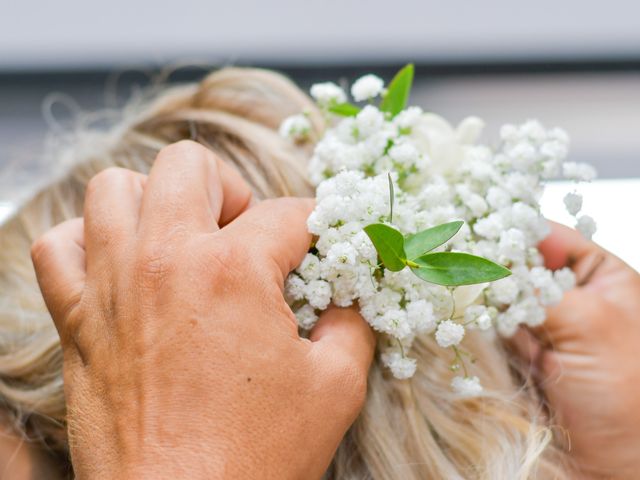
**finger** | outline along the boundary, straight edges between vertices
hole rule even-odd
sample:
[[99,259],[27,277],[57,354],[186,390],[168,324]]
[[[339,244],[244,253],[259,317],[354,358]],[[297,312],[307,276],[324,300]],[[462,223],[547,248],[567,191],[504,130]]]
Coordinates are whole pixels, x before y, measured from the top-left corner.
[[314,200],[288,197],[266,200],[247,210],[218,233],[225,242],[242,245],[246,258],[255,263],[264,265],[269,268],[273,266],[280,277],[281,287],[285,278],[302,261],[310,246],[312,237],[308,230],[306,221],[315,204]]
[[227,223],[246,209],[251,199],[251,189],[236,170],[223,163],[212,152],[201,145],[191,141],[182,141],[163,148],[158,155],[149,175],[142,202],[141,217],[141,232],[165,238],[169,232],[208,232],[217,230],[219,225]]
[[83,235],[84,230],[83,219],[77,218],[60,224],[50,230],[33,243],[31,250],[31,254],[39,286],[48,309],[60,333],[62,329],[62,323],[72,309],[79,303],[83,291],[86,276],[85,263],[85,253]]
[[536,327],[528,327],[539,341],[543,350],[554,349],[560,344],[565,351],[568,345],[581,345],[581,342],[575,342],[586,334],[593,335],[599,337],[606,332],[592,333],[594,328],[610,328],[608,322],[601,322],[600,327],[595,326],[591,321],[596,318],[607,318],[606,304],[600,296],[582,288],[578,288],[566,292],[559,304],[547,308],[545,322]]
[[537,338],[533,335],[531,331],[524,327],[520,327],[513,336],[507,339],[509,345],[516,354],[531,366],[535,366],[539,357],[542,348]]
[[375,348],[375,337],[372,330],[366,322],[357,311],[356,307],[340,308],[333,305],[323,312],[310,334],[310,339],[313,343],[314,348],[322,348],[326,354],[333,355],[348,356],[362,372],[368,372],[372,361]]
[[90,272],[95,268],[101,269],[105,266],[103,260],[118,261],[123,253],[129,250],[129,246],[137,231],[141,201],[146,180],[146,175],[126,169],[113,167],[103,170],[91,179],[87,186],[84,207],[84,226],[85,230],[84,239],[88,262],[87,268]]
[[544,258],[547,268],[554,270],[567,266],[571,268],[578,274],[578,280],[585,276],[610,254],[593,242],[583,237],[578,231],[554,222],[550,222],[551,232],[548,237],[540,243],[538,247]]

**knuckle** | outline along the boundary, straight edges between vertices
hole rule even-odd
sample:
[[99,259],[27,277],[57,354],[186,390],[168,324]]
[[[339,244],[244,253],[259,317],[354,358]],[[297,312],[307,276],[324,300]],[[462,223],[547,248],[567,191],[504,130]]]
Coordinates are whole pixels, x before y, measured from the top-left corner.
[[33,262],[36,267],[48,258],[54,253],[56,241],[56,233],[50,230],[38,238],[32,243],[30,251],[31,257]]
[[181,162],[190,161],[202,161],[206,159],[209,152],[205,147],[198,143],[191,140],[181,140],[177,142],[167,145],[161,149],[157,157],[157,162],[162,162],[166,161],[171,162],[175,162],[178,157]]
[[263,200],[263,203],[267,211],[277,212],[286,216],[292,216],[296,218],[300,216],[308,216],[315,202],[311,199],[306,198],[288,197],[282,197],[278,198]]
[[90,179],[87,185],[85,195],[88,199],[99,194],[105,187],[131,180],[135,175],[133,171],[118,167],[108,167],[95,175]]
[[135,273],[136,277],[144,283],[153,282],[159,282],[167,276],[167,274],[173,270],[173,263],[172,254],[165,244],[154,241],[147,241],[145,245],[138,254],[134,264]]

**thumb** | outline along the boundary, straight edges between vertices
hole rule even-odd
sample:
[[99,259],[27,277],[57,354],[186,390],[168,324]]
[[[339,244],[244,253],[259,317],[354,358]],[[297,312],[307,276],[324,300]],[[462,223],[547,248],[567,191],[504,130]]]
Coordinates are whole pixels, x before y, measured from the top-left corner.
[[331,355],[344,355],[353,360],[356,364],[366,375],[372,362],[376,341],[372,330],[358,312],[356,307],[343,308],[332,305],[323,312],[315,326],[311,331],[310,338],[316,348],[321,348]]
[[578,285],[586,283],[591,279],[594,274],[600,275],[604,272],[620,266],[621,261],[595,243],[584,238],[578,231],[550,221],[551,231],[550,235],[541,242],[538,247],[545,260],[545,267],[554,270],[564,267],[570,267],[576,275]]

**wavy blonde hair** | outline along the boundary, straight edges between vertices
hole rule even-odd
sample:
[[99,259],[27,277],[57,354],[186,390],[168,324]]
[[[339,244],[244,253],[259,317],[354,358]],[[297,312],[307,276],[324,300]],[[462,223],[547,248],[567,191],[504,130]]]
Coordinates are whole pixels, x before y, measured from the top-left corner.
[[[200,82],[153,92],[152,98],[127,107],[119,120],[108,131],[86,130],[74,136],[66,149],[55,154],[56,165],[64,165],[62,173],[37,193],[0,227],[0,400],[13,420],[15,428],[49,453],[61,469],[61,476],[70,475],[65,429],[65,408],[62,378],[62,358],[58,336],[40,295],[29,256],[30,245],[37,237],[57,223],[82,215],[84,190],[91,176],[112,165],[147,173],[161,147],[189,137],[214,151],[224,160],[234,165],[251,185],[257,198],[291,195],[308,196],[314,192],[306,177],[306,162],[311,153],[302,146],[292,146],[276,132],[283,118],[303,110],[309,112],[315,134],[321,133],[324,121],[309,98],[285,77],[273,72],[255,69],[227,68],[213,72]],[[477,358],[474,368],[487,390],[481,398],[461,400],[450,394],[450,361],[445,350],[437,347],[429,335],[417,340],[415,350],[418,361],[418,371],[411,380],[399,381],[389,376],[377,360],[371,368],[366,406],[340,445],[326,477],[333,479],[549,479],[566,477],[565,459],[546,423],[538,394],[506,353],[500,340],[470,330],[465,337],[466,346]]]

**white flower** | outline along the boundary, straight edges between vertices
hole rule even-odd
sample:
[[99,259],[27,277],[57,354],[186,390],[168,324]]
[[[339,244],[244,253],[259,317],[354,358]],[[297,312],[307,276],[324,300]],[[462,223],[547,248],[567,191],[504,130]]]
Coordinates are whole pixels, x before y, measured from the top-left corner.
[[346,95],[342,88],[332,82],[326,82],[322,83],[313,84],[310,91],[311,96],[315,99],[320,106],[345,103],[347,99]]
[[500,256],[517,263],[523,263],[527,246],[525,236],[521,229],[512,228],[501,233],[499,242],[498,251]]
[[405,142],[393,146],[389,151],[389,156],[396,162],[405,168],[415,164],[420,157],[420,153],[414,145],[410,143]]
[[393,120],[394,124],[400,128],[405,130],[409,129],[410,130],[413,126],[419,119],[423,113],[422,109],[418,107],[412,106],[400,112]]
[[585,238],[590,240],[597,229],[596,224],[592,217],[585,215],[581,215],[577,220],[576,228]]
[[[306,222],[310,232],[317,237],[314,248],[285,282],[285,297],[303,328],[312,328],[320,311],[332,302],[339,306],[359,305],[361,315],[381,336],[382,360],[396,378],[408,378],[415,374],[416,360],[409,353],[417,336],[432,335],[440,346],[446,348],[460,344],[466,329],[495,330],[502,335],[512,335],[520,325],[538,326],[545,320],[545,307],[561,300],[563,292],[575,286],[575,277],[568,268],[553,273],[543,267],[544,261],[536,245],[549,233],[549,225],[539,210],[545,179],[555,177],[561,169],[566,177],[582,181],[595,178],[595,170],[583,164],[565,163],[569,140],[564,130],[547,130],[537,121],[505,126],[500,130],[501,142],[497,149],[478,143],[484,123],[476,117],[468,117],[455,128],[443,118],[412,106],[392,118],[369,103],[354,117],[327,116],[327,128],[315,147],[309,163],[309,177],[316,186],[316,207]],[[420,280],[409,268],[394,273],[379,265],[378,253],[363,228],[372,223],[390,223],[404,235],[455,220],[466,221],[458,233],[436,251],[458,251],[476,254],[511,268],[512,276],[489,284],[471,285],[449,289]],[[346,94],[338,85],[329,82],[312,86],[311,94],[322,109],[346,101]],[[376,76],[365,76],[352,85],[352,96],[359,102],[384,94],[384,83]],[[314,133],[308,117],[300,115],[283,122],[281,132],[295,141],[307,140]],[[451,382],[455,391],[463,397],[481,393],[478,377],[459,377]],[[581,209],[581,198],[574,192],[565,198],[566,208],[575,216]],[[591,217],[579,216],[577,228],[589,237],[596,228]],[[394,185],[393,220],[390,216],[389,173]]]
[[300,300],[305,297],[305,289],[306,285],[303,279],[296,275],[292,274],[287,277],[285,284],[285,289],[284,293],[286,298],[289,303]]
[[451,385],[454,391],[462,397],[467,398],[475,397],[481,394],[483,390],[478,376],[468,377],[457,376],[452,379]]
[[352,266],[356,263],[358,253],[351,243],[347,242],[340,242],[331,246],[326,255],[326,259],[329,265],[331,265],[335,267],[339,265]]
[[464,314],[465,325],[475,324],[482,330],[486,330],[492,326],[492,318],[487,307],[484,305],[472,305],[467,307]]
[[535,267],[531,269],[529,276],[532,284],[536,289],[537,287],[540,301],[542,305],[549,306],[559,303],[562,299],[563,291],[561,287],[556,282],[551,271],[546,269],[543,267]]
[[576,284],[576,280],[575,275],[571,269],[566,267],[559,270],[556,270],[553,275],[556,282],[565,292],[574,288]]
[[464,157],[464,148],[459,142],[456,132],[453,128],[446,120],[439,116],[431,113],[424,113],[414,125],[410,137],[416,144],[421,151],[426,152],[431,160],[431,169],[436,173],[444,173],[454,171],[461,164]]
[[495,239],[500,237],[505,227],[505,223],[503,215],[498,212],[493,212],[486,217],[479,219],[474,226],[474,231],[479,235],[488,239]]
[[436,327],[436,321],[432,304],[423,299],[410,302],[406,305],[407,317],[417,333],[430,333],[434,331]]
[[509,304],[515,301],[519,293],[519,288],[515,280],[511,277],[507,277],[494,282],[493,282],[489,290],[489,293],[492,299],[501,304]]
[[450,320],[445,320],[438,325],[435,336],[438,345],[445,348],[458,345],[464,336],[465,331],[463,326]]
[[305,305],[296,310],[295,314],[298,324],[302,329],[309,330],[314,326],[318,318],[313,307],[309,304],[305,304]]
[[396,351],[389,352],[382,353],[382,358],[383,364],[390,368],[394,376],[399,379],[404,379],[411,378],[414,374],[416,369],[417,363],[415,359],[406,357],[403,357],[401,353]]
[[481,330],[487,330],[492,327],[493,323],[493,319],[489,312],[487,311],[483,313],[476,319],[476,323]]
[[308,300],[310,305],[315,308],[321,310],[325,309],[331,301],[331,288],[329,283],[323,280],[313,280],[307,284],[305,291],[305,295]]
[[488,189],[486,198],[489,205],[494,209],[499,209],[507,206],[511,204],[511,197],[509,193],[503,189],[497,186],[493,186]]
[[585,163],[565,162],[563,165],[563,176],[568,179],[579,181],[591,181],[595,179],[597,175],[596,170],[592,166]]
[[582,195],[578,194],[574,192],[570,192],[565,195],[564,199],[564,203],[569,214],[575,216],[581,210],[582,206]]
[[303,260],[301,264],[296,271],[305,281],[309,281],[318,279],[320,275],[320,262],[319,258],[315,255],[311,254],[307,254]]
[[311,124],[309,120],[305,115],[300,114],[298,115],[294,115],[287,118],[283,121],[280,127],[279,132],[282,137],[297,141],[305,140],[309,135],[311,131]]
[[485,122],[481,119],[474,116],[464,118],[456,129],[456,137],[461,144],[473,144],[477,142],[481,135],[485,125]]
[[366,138],[379,131],[384,123],[384,114],[373,105],[367,105],[359,112],[355,118],[355,125],[358,137],[361,138]]
[[379,77],[371,73],[360,78],[354,82],[351,88],[351,93],[355,101],[359,102],[373,98],[381,94],[384,87],[384,81]]
[[477,300],[485,289],[489,286],[489,283],[477,284],[460,286],[454,289],[453,294],[453,298],[455,306],[455,310],[452,316],[456,317],[463,315],[467,307],[477,301]]
[[411,335],[412,331],[411,325],[408,320],[407,313],[405,310],[398,308],[394,308],[386,311],[383,315],[379,317],[378,324],[378,329],[396,338],[401,339],[409,337]]

